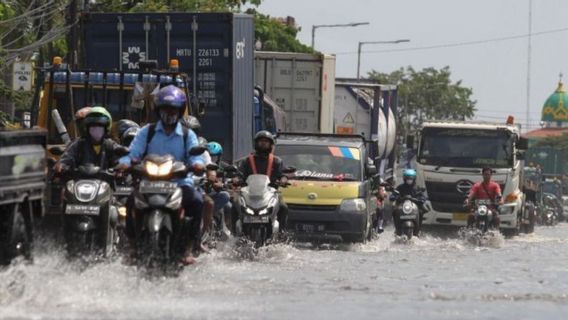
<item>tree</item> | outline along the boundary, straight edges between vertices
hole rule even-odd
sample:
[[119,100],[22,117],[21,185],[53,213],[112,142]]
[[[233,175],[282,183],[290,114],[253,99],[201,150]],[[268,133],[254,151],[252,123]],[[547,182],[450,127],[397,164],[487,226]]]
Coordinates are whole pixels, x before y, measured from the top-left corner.
[[246,12],[255,16],[255,36],[257,40],[261,41],[262,45],[262,50],[268,51],[289,52],[295,52],[312,53],[314,52],[313,48],[303,44],[297,39],[297,35],[300,30],[299,27],[287,25],[269,16],[257,12],[253,9],[250,9]]
[[454,83],[450,80],[451,74],[450,70],[447,66],[439,70],[431,67],[417,71],[413,68],[409,66],[394,71],[389,74],[381,73],[374,70],[368,73],[370,79],[387,84],[399,84],[399,110],[402,116],[400,124],[406,129],[413,129],[423,121],[428,119],[447,120],[463,120],[472,118],[474,116],[476,100],[472,100],[473,90],[470,88],[463,87],[461,79]]

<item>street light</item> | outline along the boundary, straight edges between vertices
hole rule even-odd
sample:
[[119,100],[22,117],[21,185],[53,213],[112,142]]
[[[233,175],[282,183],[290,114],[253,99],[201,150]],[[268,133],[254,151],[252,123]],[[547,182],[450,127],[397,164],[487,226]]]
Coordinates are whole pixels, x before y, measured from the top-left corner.
[[354,27],[362,25],[368,25],[371,23],[367,22],[357,22],[355,23],[340,24],[322,25],[313,25],[312,28],[312,36],[311,45],[312,49],[314,49],[315,43],[315,32],[317,28],[322,28],[327,27],[325,28],[340,27]]
[[357,69],[357,81],[359,81],[360,77],[360,70],[361,50],[363,45],[366,44],[396,44],[406,42],[410,42],[410,40],[408,39],[397,39],[399,40],[389,41],[367,41],[359,42],[358,44],[358,48]]

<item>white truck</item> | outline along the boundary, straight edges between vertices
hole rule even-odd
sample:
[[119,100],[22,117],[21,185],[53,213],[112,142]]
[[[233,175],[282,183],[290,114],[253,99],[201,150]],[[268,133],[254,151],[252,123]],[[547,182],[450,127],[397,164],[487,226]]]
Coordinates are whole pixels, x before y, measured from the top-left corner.
[[508,236],[518,234],[523,224],[528,223],[528,219],[523,218],[525,198],[522,192],[522,173],[524,165],[524,151],[527,147],[527,139],[521,138],[519,129],[510,118],[506,123],[482,123],[439,121],[424,123],[418,133],[418,140],[416,160],[417,180],[418,187],[425,188],[429,200],[427,204],[431,210],[424,215],[424,225],[436,225],[466,226],[468,211],[463,207],[464,200],[474,183],[482,181],[481,169],[487,166],[495,170],[492,179],[500,185],[504,201],[508,205],[500,207],[501,231]]
[[320,133],[334,133],[333,121],[334,111],[335,77],[335,56],[324,54],[315,54],[255,51],[255,83],[261,87],[267,95],[271,97],[284,111],[286,116],[286,127],[280,131],[293,132]]

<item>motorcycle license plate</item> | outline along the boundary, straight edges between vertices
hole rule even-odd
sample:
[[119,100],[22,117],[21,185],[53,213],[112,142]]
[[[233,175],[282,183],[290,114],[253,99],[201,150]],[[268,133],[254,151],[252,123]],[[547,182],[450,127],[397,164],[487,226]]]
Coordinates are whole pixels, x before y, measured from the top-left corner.
[[173,182],[165,181],[142,181],[140,184],[140,192],[143,193],[172,193],[177,188],[177,184]]
[[132,193],[133,189],[134,188],[128,187],[116,187],[114,194],[116,196],[125,195],[129,195]]
[[100,210],[100,206],[88,205],[68,204],[65,209],[65,214],[70,214],[89,215],[99,215]]
[[269,221],[269,216],[255,216],[245,215],[243,218],[243,222],[246,223],[268,223]]
[[416,215],[401,215],[400,218],[402,220],[414,220],[416,219]]
[[453,213],[453,220],[460,221],[466,221],[468,217],[469,214],[467,213]]

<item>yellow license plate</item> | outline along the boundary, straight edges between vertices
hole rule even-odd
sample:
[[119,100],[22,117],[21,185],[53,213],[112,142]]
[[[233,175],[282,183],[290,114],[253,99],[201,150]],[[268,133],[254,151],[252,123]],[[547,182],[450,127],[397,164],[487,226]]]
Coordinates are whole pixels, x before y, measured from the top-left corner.
[[468,213],[453,213],[453,220],[462,221],[463,221],[467,220],[468,216]]

